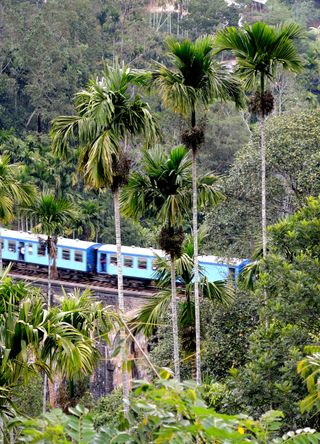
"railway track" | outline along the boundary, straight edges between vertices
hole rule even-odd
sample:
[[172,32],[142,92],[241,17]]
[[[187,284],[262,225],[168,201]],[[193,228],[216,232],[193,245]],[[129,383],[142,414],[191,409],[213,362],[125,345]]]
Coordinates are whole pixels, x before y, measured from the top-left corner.
[[[89,288],[98,296],[106,296],[115,297],[117,294],[116,280],[111,278],[108,282],[99,276],[92,276],[70,273],[66,272],[62,274],[59,270],[59,277],[51,280],[53,290],[61,293],[63,288],[69,291],[77,288],[84,289]],[[31,281],[35,285],[43,288],[47,288],[47,271],[44,269],[36,269],[20,266],[13,264],[9,274],[9,276],[15,279]],[[124,295],[128,297],[133,297],[139,299],[149,299],[155,294],[156,290],[153,286],[149,286],[142,288],[138,285],[124,288]]]

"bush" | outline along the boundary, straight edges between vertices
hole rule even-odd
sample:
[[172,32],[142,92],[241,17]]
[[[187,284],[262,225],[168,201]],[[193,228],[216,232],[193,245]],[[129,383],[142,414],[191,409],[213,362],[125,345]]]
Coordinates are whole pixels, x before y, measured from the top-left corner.
[[123,409],[122,392],[121,388],[116,388],[113,392],[106,396],[102,397],[98,400],[97,404],[92,411],[92,415],[95,427],[99,428],[105,425],[109,427],[113,426],[119,422],[122,417]]

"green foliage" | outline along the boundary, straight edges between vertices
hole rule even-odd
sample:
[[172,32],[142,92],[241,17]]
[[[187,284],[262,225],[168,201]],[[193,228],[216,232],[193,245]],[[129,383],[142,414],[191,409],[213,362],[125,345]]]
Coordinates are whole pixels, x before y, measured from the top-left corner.
[[37,196],[29,206],[25,206],[22,210],[25,214],[35,218],[39,222],[35,227],[36,232],[45,234],[48,236],[57,236],[62,234],[64,229],[65,224],[76,217],[76,213],[72,202],[62,198],[57,198],[51,194],[42,194]]
[[211,380],[216,380],[223,381],[233,369],[241,368],[247,361],[251,335],[256,329],[258,322],[258,315],[259,305],[258,300],[247,293],[236,290],[234,303],[227,306],[218,306],[215,304],[203,303],[203,311],[202,322],[205,326],[202,365],[202,372]]
[[314,411],[318,414],[320,410],[319,395],[319,382],[320,360],[320,355],[319,351],[315,352],[316,349],[319,350],[319,346],[313,346],[312,355],[306,356],[298,363],[297,370],[300,375],[303,379],[307,387],[309,394],[301,401],[300,406],[302,412],[309,412]]
[[13,390],[12,395],[13,402],[17,409],[20,415],[37,418],[41,415],[42,411],[43,382],[43,377],[39,374],[35,374],[29,376],[28,380],[23,383],[18,384]]
[[229,27],[218,32],[215,39],[215,45],[218,51],[230,50],[236,58],[237,62],[236,72],[244,81],[246,89],[251,90],[258,81],[258,87],[262,94],[264,93],[267,81],[274,81],[275,72],[277,65],[282,65],[284,69],[295,72],[299,72],[302,67],[302,63],[295,46],[294,40],[301,36],[301,28],[297,25],[293,23],[276,27],[272,27],[262,22],[257,22],[250,26],[246,25],[242,28]]
[[[286,114],[269,118],[266,123],[267,167],[267,192],[268,220],[269,224],[274,223],[282,216],[293,212],[301,207],[308,195],[319,195],[320,172],[317,161],[319,150],[318,128],[320,124],[320,111]],[[224,181],[223,193],[228,197],[223,206],[216,208],[207,215],[207,224],[209,228],[209,235],[207,239],[207,251],[213,251],[217,254],[233,256],[250,256],[254,250],[260,231],[260,209],[259,205],[261,192],[260,183],[259,156],[257,135],[255,132],[253,140],[237,153],[235,161]]]
[[[168,56],[173,68],[169,68],[162,64],[158,64],[156,69],[153,73],[153,84],[162,98],[165,105],[172,110],[181,114],[188,119],[200,105],[207,106],[216,99],[223,101],[231,100],[240,105],[242,102],[242,92],[239,82],[232,76],[227,68],[214,60],[213,55],[214,43],[211,36],[199,37],[194,43],[187,39],[181,42],[172,38],[168,38],[166,42]],[[195,121],[190,123],[193,128],[196,122]]]
[[224,403],[224,409],[234,411],[240,410],[255,416],[260,415],[269,408],[281,409],[285,413],[289,426],[293,420],[296,424],[304,425],[308,418],[302,418],[299,414],[298,404],[304,393],[304,389],[296,373],[296,363],[302,356],[303,345],[308,339],[308,333],[297,326],[291,325],[282,325],[278,322],[274,322],[267,328],[261,325],[251,336],[247,353],[247,362],[242,368],[232,371],[228,383],[228,391]]
[[308,198],[304,207],[291,216],[275,224],[269,229],[272,237],[272,246],[277,252],[279,254],[291,260],[295,257],[304,254],[314,259],[320,258],[320,195],[318,198],[312,197]]
[[35,188],[30,184],[24,183],[21,179],[21,172],[22,168],[16,164],[10,164],[10,155],[3,155],[0,159],[0,221],[3,223],[9,223],[13,218],[13,208],[15,204],[30,204],[35,195]]
[[[156,361],[160,367],[170,367],[171,353],[163,342],[168,342],[166,334],[165,319],[170,307],[171,296],[170,289],[171,281],[170,268],[170,264],[167,258],[162,258],[158,257],[156,274],[158,281],[159,292],[148,302],[140,308],[134,317],[130,321],[132,328],[135,333],[143,332],[148,337],[155,333],[158,328],[157,334],[160,338],[153,351],[153,356],[157,356]],[[195,348],[194,331],[195,325],[193,291],[194,285],[193,281],[194,277],[193,266],[193,237],[189,235],[186,238],[182,246],[182,254],[176,261],[176,273],[177,279],[180,285],[177,290],[177,295],[179,299],[178,306],[178,321],[180,334],[181,346],[187,359],[193,365]],[[226,281],[217,281],[211,282],[204,276],[202,268],[200,266],[200,279],[199,283],[204,301],[207,301],[208,312],[213,315],[213,309],[220,305],[226,308],[234,303],[234,293],[233,288]],[[205,235],[204,230],[199,230],[199,244],[201,248]],[[211,321],[208,316],[204,324]],[[163,333],[165,337],[165,340],[160,339]],[[159,353],[162,348],[164,353]]]
[[[312,338],[317,337],[319,333],[319,235],[319,212],[320,202],[319,198],[310,197],[302,209],[270,227],[269,254],[265,260],[258,258],[254,285],[256,297],[263,301],[265,289],[268,297],[267,305],[260,310],[261,323],[249,339],[249,348],[245,365],[232,373],[229,379],[229,392],[224,401],[228,410],[234,401],[237,407],[251,414],[261,413],[270,406],[281,409],[286,415],[288,423],[304,425],[317,423],[317,417],[310,418],[305,413],[317,408],[317,355],[303,358],[304,345],[311,343],[311,349],[308,345],[309,353],[313,353]],[[310,394],[306,397],[305,388],[297,378],[296,363],[301,360],[298,368],[307,385]],[[300,403],[303,415],[298,411]],[[269,325],[264,325],[267,317]]]
[[100,398],[92,411],[92,415],[94,422],[95,428],[98,429],[102,426],[112,427],[119,423],[121,418],[123,417],[123,406],[122,391],[116,388],[112,393]]
[[237,25],[239,18],[239,13],[238,8],[234,5],[229,6],[226,2],[218,0],[191,0],[189,6],[188,14],[185,18],[181,25],[183,29],[188,31],[188,34],[196,37],[202,34],[213,34],[216,30],[220,28],[222,24],[227,23],[231,25]]
[[[263,21],[270,25],[294,20],[311,29],[297,45],[303,59],[304,73],[297,76],[286,76],[279,71],[272,91],[277,106],[275,113],[287,112],[267,120],[268,205],[269,224],[299,208],[307,195],[319,195],[319,112],[315,109],[319,99],[319,40],[317,32],[319,17],[319,2],[311,0],[269,0],[265,8],[255,8],[250,0],[241,0],[239,7],[228,6],[224,0],[194,0],[179,2],[181,14],[173,12],[164,24],[159,23],[167,14],[153,14],[144,0],[117,1],[113,0],[49,0],[2,0],[0,8],[0,138],[2,159],[9,155],[13,162],[25,165],[16,169],[19,182],[26,189],[34,184],[42,191],[72,200],[80,217],[63,228],[68,236],[114,243],[113,214],[110,194],[87,191],[74,170],[79,158],[78,148],[69,151],[63,163],[52,156],[47,135],[50,120],[57,115],[74,115],[71,98],[90,78],[94,78],[106,61],[114,67],[116,59],[129,63],[131,72],[138,68],[148,68],[154,60],[162,64],[165,34],[179,34],[180,41],[171,42],[171,47],[182,63],[163,72],[169,82],[174,80],[184,102],[182,108],[187,109],[194,98],[199,98],[192,89],[201,65],[193,63],[191,77],[182,58],[193,45],[182,38],[214,33],[227,25],[236,26],[242,13],[246,22]],[[204,304],[203,335],[205,339],[203,350],[204,370],[212,386],[216,378],[224,379],[231,367],[231,376],[222,382],[226,393],[211,394],[212,404],[227,411],[243,409],[257,417],[257,411],[270,408],[269,396],[273,397],[274,408],[284,409],[289,424],[305,424],[309,417],[301,418],[297,412],[298,401],[307,394],[294,371],[295,361],[302,358],[302,347],[317,336],[319,328],[318,223],[305,213],[285,223],[281,222],[271,234],[276,250],[260,268],[261,285],[267,285],[269,304],[261,310],[261,322],[267,315],[272,321],[268,332],[262,325],[252,334],[257,321],[257,308],[263,297],[257,280],[255,300],[245,294],[239,296],[235,304],[227,308]],[[210,230],[207,242],[207,253],[220,253],[224,256],[247,256],[253,251],[256,236],[259,231],[260,198],[257,139],[254,127],[247,114],[236,115],[232,106],[215,104],[207,110],[207,137],[200,154],[200,167],[204,172],[216,168],[224,173],[233,162],[236,151],[240,150],[225,180],[226,204],[211,211],[207,219]],[[19,334],[30,339],[39,329],[30,315],[29,307],[35,307],[36,317],[42,313],[40,305],[25,305],[26,294],[33,297],[23,286],[6,281],[0,285],[1,301],[1,316],[6,315],[13,294],[19,308],[16,342],[9,327],[1,333],[12,341],[23,359],[31,350],[20,346]],[[149,100],[159,119],[167,147],[179,143],[182,128],[179,119],[163,109],[158,99],[153,94]],[[159,329],[159,342],[151,354],[160,361],[170,364],[171,338],[166,317]],[[154,244],[154,236],[123,220],[123,243],[130,245]],[[85,303],[85,315],[78,317],[80,307],[71,299],[66,318],[73,328],[79,324],[87,336],[92,318]],[[56,415],[46,430],[48,442],[72,439],[63,431],[64,417]],[[317,436],[306,438],[303,431],[274,442],[315,442]],[[36,221],[18,214],[18,221],[13,228],[32,229]],[[276,413],[262,420],[256,435],[263,442],[266,421],[279,423]],[[199,102],[200,108],[215,96],[209,81]],[[11,409],[10,405],[2,402],[12,397],[10,386],[1,388],[1,409]],[[208,72],[230,78],[227,70],[213,62]],[[211,56],[212,42],[210,37],[198,41],[198,49],[207,48]],[[16,371],[4,355],[1,359],[7,376]],[[29,361],[24,359],[19,377],[30,374]],[[75,431],[87,412],[78,411],[75,416]],[[102,110],[93,99],[94,116],[101,120]],[[267,37],[273,37],[266,27],[260,23],[249,28],[266,31]],[[291,114],[293,109],[312,108],[312,112]],[[263,52],[258,61],[276,55],[271,51]],[[272,76],[271,64],[265,63],[266,75]],[[15,209],[11,206],[10,211],[2,212],[10,220]],[[107,443],[112,435],[101,435],[99,439]],[[97,87],[93,96],[98,100],[101,90]],[[116,167],[126,167],[125,162],[116,162]],[[44,427],[39,425],[35,429],[41,435]],[[189,80],[186,85],[181,82],[182,75]],[[127,91],[129,95],[136,91],[135,87]],[[250,65],[242,68],[252,70],[252,59]],[[250,144],[242,148],[252,136]],[[134,146],[133,157],[138,158]]]
[[68,144],[76,141],[80,145],[79,168],[88,186],[94,188],[110,188],[114,191],[126,182],[130,166],[126,145],[124,149],[121,144],[127,144],[127,138],[131,139],[141,134],[145,137],[146,143],[152,142],[156,135],[156,123],[147,103],[137,94],[130,94],[130,87],[137,86],[146,86],[146,74],[142,71],[133,70],[128,67],[120,68],[118,65],[112,68],[107,66],[106,71],[101,79],[91,80],[85,89],[77,93],[75,97],[76,114],[72,116],[62,116],[54,118],[52,126],[53,151],[61,158],[65,157],[68,149]]
[[[144,172],[132,172],[128,183],[122,191],[120,200],[123,214],[127,217],[131,217],[136,221],[143,217],[143,223],[154,226],[156,220],[160,226],[169,227],[179,227],[189,222],[191,214],[192,194],[191,159],[188,152],[184,146],[180,145],[170,150],[168,154],[162,149],[158,147],[144,152],[139,168]],[[210,173],[198,177],[198,205],[203,208],[207,205],[215,205],[224,198],[217,187],[218,178]]]
[[103,427],[98,431],[94,430],[92,416],[87,410],[80,406],[70,410],[71,415],[67,416],[56,410],[46,414],[44,420],[27,420],[20,418],[11,424],[19,426],[21,432],[18,442],[28,442],[69,443],[86,444],[90,442],[100,443],[104,442],[135,444],[147,442],[154,443],[191,443],[197,440],[207,443],[243,443],[266,444],[291,443],[302,444],[317,443],[320,438],[320,434],[311,429],[298,430],[279,437],[279,431],[283,417],[282,413],[278,411],[269,411],[256,421],[243,415],[239,416],[231,416],[219,414],[212,409],[208,408],[201,397],[199,389],[192,383],[179,384],[174,381],[161,380],[154,385],[142,382],[136,389],[131,399],[131,410],[127,420],[118,422],[112,427]]
[[113,319],[113,315],[97,303],[90,301],[87,294],[68,297],[62,303],[62,309],[55,307],[49,310],[45,309],[39,292],[23,283],[12,283],[4,274],[0,283],[0,294],[2,294],[2,310],[0,314],[0,340],[1,344],[0,367],[0,386],[9,392],[1,400],[1,405],[6,407],[12,398],[12,387],[27,381],[29,377],[42,371],[46,372],[50,377],[58,372],[63,377],[76,379],[91,373],[97,364],[99,355],[96,342],[92,338],[95,334],[108,340],[108,334],[115,324],[117,316]]

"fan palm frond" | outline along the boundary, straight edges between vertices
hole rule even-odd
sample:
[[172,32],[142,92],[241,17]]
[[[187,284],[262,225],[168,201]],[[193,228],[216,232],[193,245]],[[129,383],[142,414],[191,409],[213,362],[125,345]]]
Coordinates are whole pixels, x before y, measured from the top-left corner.
[[62,235],[65,224],[77,216],[77,214],[73,204],[68,200],[61,198],[57,198],[53,195],[49,193],[42,193],[36,197],[31,205],[25,206],[21,210],[24,214],[35,217],[38,222],[36,229],[37,232],[41,232],[49,236]]
[[167,67],[162,64],[157,64],[152,74],[154,85],[160,93],[166,106],[187,117],[197,106],[201,105],[208,106],[214,99],[226,101],[227,100],[232,100],[241,107],[243,101],[240,83],[235,79],[227,68],[214,60],[213,56],[214,42],[212,36],[205,36],[197,39],[194,43],[187,39],[180,42],[172,38],[168,38],[166,42],[168,55],[173,67],[172,69]]
[[273,27],[261,22],[257,22],[252,25],[246,25],[241,29],[233,27],[228,27],[218,32],[215,38],[215,44],[216,52],[226,51],[231,51],[237,59],[237,66],[236,71],[240,77],[244,80],[247,89],[252,89],[257,82],[261,82],[264,78],[272,80],[274,76],[276,65],[281,65],[287,70],[294,72],[299,72],[302,68],[302,62],[293,41],[301,35],[301,27],[294,24],[290,24]]
[[145,72],[141,72],[125,67],[116,66],[115,68],[107,67],[105,74],[102,78],[90,81],[85,89],[76,94],[75,101],[77,116],[62,116],[53,120],[51,133],[53,142],[53,150],[57,155],[62,156],[66,154],[68,148],[68,144],[77,142],[80,146],[81,152],[79,166],[88,185],[97,188],[108,187],[112,185],[115,161],[121,150],[121,141],[127,136],[144,135],[147,143],[153,143],[158,133],[156,122],[146,102],[138,95],[131,94],[129,90],[130,84],[143,85],[148,76]]

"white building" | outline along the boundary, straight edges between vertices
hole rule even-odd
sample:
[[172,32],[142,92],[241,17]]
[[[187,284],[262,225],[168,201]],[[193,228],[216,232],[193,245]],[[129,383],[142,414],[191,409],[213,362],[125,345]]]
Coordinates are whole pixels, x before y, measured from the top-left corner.
[[[252,6],[256,6],[260,7],[266,5],[266,4],[268,0],[252,0]],[[238,6],[241,6],[241,0],[225,0],[229,7],[230,6],[234,5]]]

